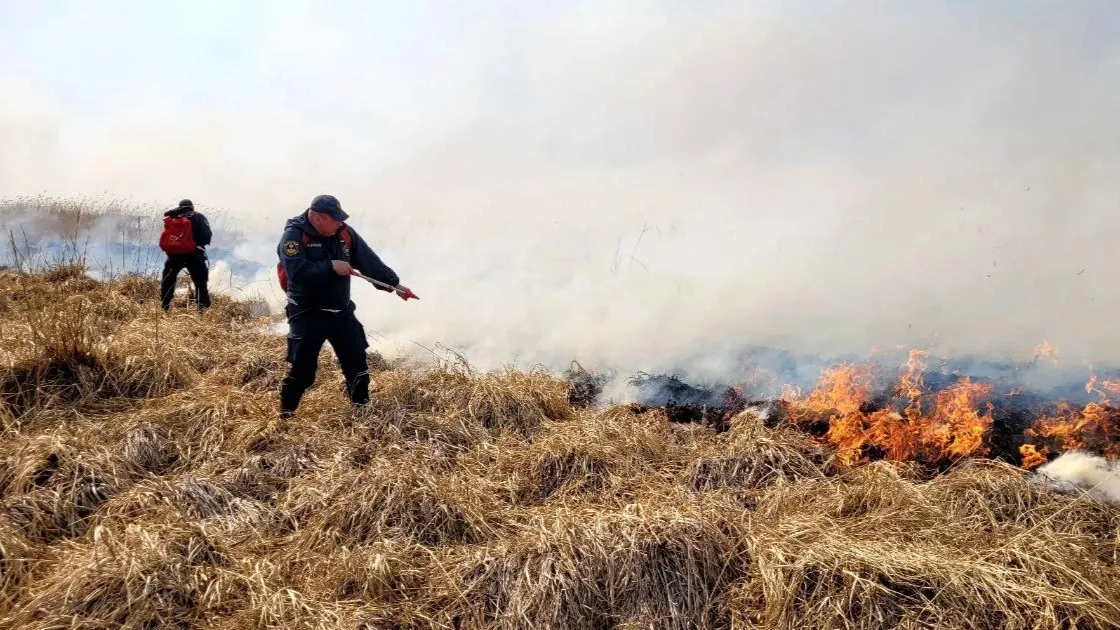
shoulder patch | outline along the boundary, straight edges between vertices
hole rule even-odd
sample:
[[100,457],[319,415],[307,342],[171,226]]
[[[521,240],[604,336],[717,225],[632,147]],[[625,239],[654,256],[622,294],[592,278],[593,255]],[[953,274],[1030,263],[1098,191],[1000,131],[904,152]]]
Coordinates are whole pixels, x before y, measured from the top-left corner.
[[288,256],[295,256],[298,252],[300,243],[295,240],[286,240],[283,251]]

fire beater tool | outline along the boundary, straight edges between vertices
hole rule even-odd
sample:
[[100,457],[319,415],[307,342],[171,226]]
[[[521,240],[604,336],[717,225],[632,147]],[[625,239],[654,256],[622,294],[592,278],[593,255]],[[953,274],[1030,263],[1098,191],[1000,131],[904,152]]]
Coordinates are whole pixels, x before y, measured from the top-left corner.
[[395,287],[366,276],[355,270],[353,270],[351,275],[358,277],[370,283],[384,288],[390,291],[397,292],[406,300],[410,298],[419,300],[419,297],[414,293],[410,289],[404,292],[398,291]]

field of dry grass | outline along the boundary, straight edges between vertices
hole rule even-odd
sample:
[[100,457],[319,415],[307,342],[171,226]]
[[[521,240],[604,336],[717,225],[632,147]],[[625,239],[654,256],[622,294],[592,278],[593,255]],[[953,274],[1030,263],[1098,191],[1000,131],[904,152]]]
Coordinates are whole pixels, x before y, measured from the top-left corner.
[[245,305],[222,298],[203,317],[187,308],[159,313],[153,281],[131,277],[101,285],[74,270],[57,269],[42,275],[0,272],[0,627],[33,630],[72,628],[1012,628],[1120,628],[1120,506],[1030,483],[1028,471],[983,459],[964,461],[932,479],[910,466],[878,462],[848,466],[833,451],[781,419],[742,412],[725,432],[669,421],[662,410],[573,408],[566,380],[545,372],[478,374],[463,365],[424,370],[377,364],[371,409],[357,414],[345,404],[334,359],[324,350],[319,380],[293,423],[276,420],[276,389],[284,371],[284,338],[267,334]]

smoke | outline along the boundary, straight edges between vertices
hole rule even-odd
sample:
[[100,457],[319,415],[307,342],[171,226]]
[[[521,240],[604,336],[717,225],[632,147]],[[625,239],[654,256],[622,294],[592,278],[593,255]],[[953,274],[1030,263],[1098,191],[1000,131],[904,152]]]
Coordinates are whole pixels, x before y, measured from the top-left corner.
[[[98,199],[41,198],[0,199],[0,264],[35,271],[61,264],[83,263],[91,276],[100,280],[109,280],[130,274],[153,274],[161,270],[165,257],[158,244],[163,208],[139,204],[124,204]],[[268,291],[270,262],[260,251],[259,239],[246,238],[228,225],[220,210],[207,214],[216,233],[208,252],[211,291],[246,299],[260,298],[275,308],[280,299]]]
[[1071,451],[1062,454],[1053,461],[1038,468],[1037,474],[1061,483],[1070,485],[1097,497],[1120,504],[1120,464],[1108,462],[1105,458],[1080,451]]
[[94,207],[87,201],[76,200],[68,202],[53,200],[19,199],[0,202],[0,264],[8,264],[31,270],[41,269],[55,265],[85,262],[94,277],[108,277],[147,270],[160,261],[161,253],[150,244],[158,235],[159,226],[147,218],[131,214],[122,208]]
[[[353,214],[353,226],[423,299],[407,303],[355,283],[359,314],[383,354],[421,354],[446,345],[484,368],[509,363],[657,371],[681,369],[698,378],[722,378],[740,368],[744,348],[777,347],[809,358],[787,371],[804,380],[833,357],[925,345],[938,353],[1022,361],[1045,339],[1072,365],[1120,362],[1115,281],[1120,122],[1120,9],[1103,0],[1060,5],[1032,1],[984,3],[816,3],[804,10],[767,2],[499,4],[393,12],[355,4],[269,4],[211,21],[183,9],[136,8],[128,17],[74,7],[69,17],[37,22],[32,8],[7,23],[34,23],[33,35],[0,37],[43,65],[16,64],[0,72],[5,98],[0,108],[0,195],[101,193],[225,208],[246,237],[235,247],[237,257],[259,265],[226,284],[255,283],[265,294],[279,295],[271,269],[284,219],[299,213],[316,193],[331,192]],[[81,108],[61,85],[95,63],[109,87],[85,86]],[[137,36],[113,37],[92,26],[73,28],[79,12],[116,33],[132,26]],[[144,61],[132,51],[151,43]]]

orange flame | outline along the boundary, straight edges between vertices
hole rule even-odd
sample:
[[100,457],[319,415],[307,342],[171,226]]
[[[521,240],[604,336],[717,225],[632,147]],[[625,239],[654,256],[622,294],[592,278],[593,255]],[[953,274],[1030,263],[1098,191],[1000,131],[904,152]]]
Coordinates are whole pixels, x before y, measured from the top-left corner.
[[870,371],[869,367],[846,364],[825,372],[816,388],[805,398],[789,397],[792,420],[803,425],[826,420],[829,426],[823,437],[837,449],[837,457],[843,464],[852,465],[868,460],[867,450],[874,449],[881,451],[886,459],[900,461],[916,458],[931,463],[987,454],[986,437],[990,429],[992,404],[982,402],[991,393],[991,384],[973,383],[969,377],[933,396],[933,409],[923,414],[922,351],[915,349],[911,354],[896,391],[900,400],[909,400],[903,415],[888,409],[868,413],[862,409],[870,392]]
[[1033,360],[1037,362],[1040,359],[1047,359],[1056,364],[1057,362],[1057,353],[1048,341],[1044,340],[1035,348],[1034,353]]
[[[856,465],[879,458],[897,462],[910,460],[937,466],[969,457],[990,456],[992,449],[989,440],[993,425],[992,385],[963,377],[955,384],[938,392],[930,392],[925,382],[927,352],[913,348],[893,390],[894,399],[883,409],[869,410],[872,378],[871,365],[841,364],[825,371],[807,396],[790,384],[783,385],[780,398],[790,420],[834,447],[839,461],[846,465]],[[1029,470],[1044,464],[1053,454],[1070,449],[1084,449],[1103,454],[1108,459],[1120,459],[1120,410],[1109,401],[1120,398],[1120,380],[1101,379],[1092,373],[1085,384],[1085,392],[1098,394],[1100,400],[1077,410],[1061,404],[1056,412],[1035,421],[1024,432],[1025,442],[1017,448],[1022,467]],[[1055,359],[1057,353],[1045,340],[1035,349],[1035,358]],[[1019,396],[1024,389],[1018,387],[1006,395]]]
[[919,399],[922,394],[924,365],[921,359],[925,356],[925,352],[919,349],[913,349],[910,352],[904,373],[900,379],[898,387],[898,394],[912,401]]
[[[1067,404],[1060,405],[1056,414],[1036,420],[1025,432],[1028,438],[1037,442],[1044,441],[1058,450],[1086,449],[1102,453],[1107,459],[1120,459],[1120,409],[1112,407],[1109,396],[1120,393],[1120,382],[1112,380],[1101,380],[1092,373],[1085,384],[1086,393],[1096,392],[1100,398],[1099,402],[1088,403],[1081,411],[1072,412]],[[1038,449],[1035,444],[1027,443],[1024,447]],[[1043,445],[1043,454],[1049,450]],[[1025,458],[1022,466],[1027,467],[1027,462]]]
[[1024,444],[1019,447],[1019,451],[1022,459],[1022,468],[1031,470],[1047,462],[1046,454],[1048,453],[1048,449],[1044,446],[1040,452],[1033,444]]

